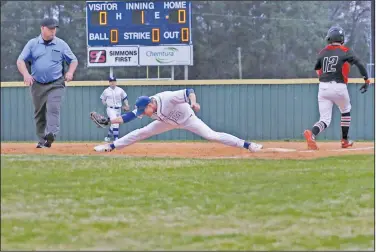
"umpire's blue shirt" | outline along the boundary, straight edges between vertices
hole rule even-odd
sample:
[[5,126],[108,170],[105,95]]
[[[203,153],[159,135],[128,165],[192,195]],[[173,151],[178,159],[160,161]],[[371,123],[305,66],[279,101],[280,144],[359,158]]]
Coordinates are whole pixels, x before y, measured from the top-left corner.
[[28,41],[20,55],[18,59],[31,62],[31,74],[36,81],[42,83],[48,83],[56,80],[63,76],[63,60],[69,64],[74,61],[77,61],[77,59],[66,42],[59,38],[55,36],[53,40],[50,43],[46,44],[45,43],[41,35]]

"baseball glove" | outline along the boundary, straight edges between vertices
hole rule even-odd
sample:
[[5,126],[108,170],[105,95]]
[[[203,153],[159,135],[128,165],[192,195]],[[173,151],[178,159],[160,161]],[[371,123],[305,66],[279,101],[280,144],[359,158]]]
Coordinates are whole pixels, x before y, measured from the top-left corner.
[[90,115],[90,119],[99,127],[104,128],[110,124],[110,122],[109,118],[103,117],[105,116],[98,114],[100,113],[95,112],[91,112]]

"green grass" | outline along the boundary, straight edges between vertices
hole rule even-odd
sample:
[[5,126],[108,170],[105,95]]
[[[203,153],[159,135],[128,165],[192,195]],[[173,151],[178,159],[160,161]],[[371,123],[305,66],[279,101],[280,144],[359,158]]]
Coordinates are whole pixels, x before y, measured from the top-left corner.
[[370,250],[374,247],[374,185],[373,156],[368,155],[321,159],[305,161],[283,160],[209,160],[94,157],[48,156],[16,156],[4,155],[1,160],[1,215],[1,245],[4,250],[28,249],[41,250],[51,249],[114,250]]

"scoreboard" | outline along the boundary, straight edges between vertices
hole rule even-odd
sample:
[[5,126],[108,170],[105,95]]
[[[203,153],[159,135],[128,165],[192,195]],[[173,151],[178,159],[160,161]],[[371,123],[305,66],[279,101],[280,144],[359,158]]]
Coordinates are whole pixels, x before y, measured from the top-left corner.
[[88,46],[107,46],[130,45],[146,45],[150,46],[164,44],[191,44],[191,5],[187,1],[173,2],[163,1],[149,2],[132,2],[125,1],[121,2],[87,2],[87,8]]
[[124,1],[86,1],[86,15],[88,62],[88,67],[101,66],[141,66],[164,65],[193,65],[193,50],[191,26],[191,1]]

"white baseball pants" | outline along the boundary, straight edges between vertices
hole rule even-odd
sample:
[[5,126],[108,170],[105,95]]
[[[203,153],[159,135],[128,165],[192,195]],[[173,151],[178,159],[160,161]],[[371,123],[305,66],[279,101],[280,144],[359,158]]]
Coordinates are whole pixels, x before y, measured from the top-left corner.
[[243,148],[243,146],[245,141],[234,136],[226,133],[218,132],[214,131],[209,127],[200,119],[196,116],[192,115],[184,124],[180,125],[171,125],[157,120],[152,122],[143,128],[137,129],[133,131],[113,142],[113,143],[117,149],[121,149],[134,143],[151,137],[158,134],[174,129],[181,128],[192,132],[210,141],[220,142],[226,145],[236,147]]
[[348,91],[346,84],[333,82],[330,83],[326,82],[322,82],[319,84],[318,101],[320,116],[320,121],[324,122],[328,128],[330,124],[332,117],[332,113],[333,103],[337,105],[341,113],[341,114],[351,112],[351,106],[350,99]]
[[[121,108],[119,109],[115,109],[108,107],[107,107],[106,111],[108,116],[111,120],[116,118],[120,116],[121,114]],[[114,124],[111,126],[115,126],[113,127],[119,128],[119,124]]]
[[[108,131],[108,136],[109,138],[112,134],[114,137],[114,139],[118,139],[119,135],[119,124],[111,124],[111,125]],[[120,116],[121,114],[121,107],[120,109],[116,109],[108,107],[107,106],[107,111],[106,109],[107,114],[110,119],[114,119]]]

